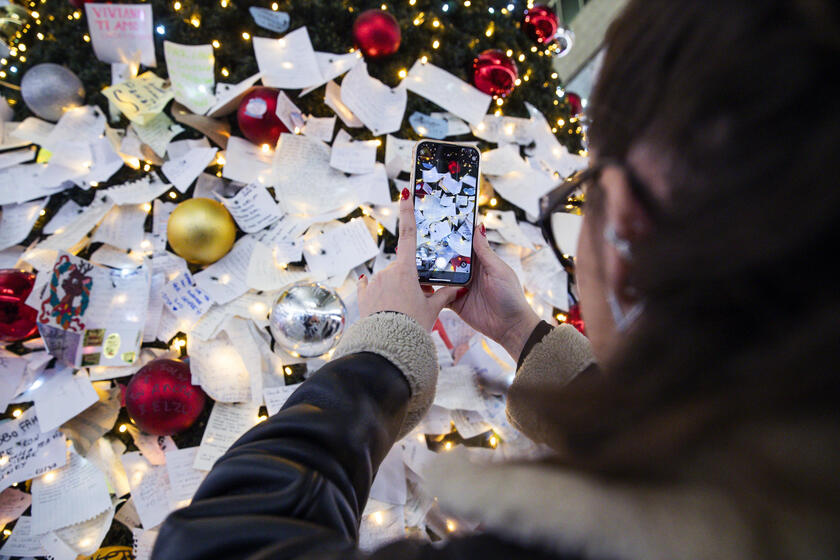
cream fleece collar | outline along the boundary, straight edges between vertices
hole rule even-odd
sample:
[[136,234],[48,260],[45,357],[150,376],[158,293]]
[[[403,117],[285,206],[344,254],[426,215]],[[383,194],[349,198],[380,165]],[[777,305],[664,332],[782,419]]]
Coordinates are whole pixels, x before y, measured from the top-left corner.
[[439,500],[441,507],[450,514],[480,522],[488,530],[521,544],[538,544],[559,553],[580,553],[587,557],[626,560],[706,559],[725,560],[746,559],[756,556],[746,524],[729,499],[715,491],[684,486],[654,487],[612,483],[547,465],[502,463],[478,464],[470,462],[463,453],[452,452],[439,456],[426,474],[428,487]]

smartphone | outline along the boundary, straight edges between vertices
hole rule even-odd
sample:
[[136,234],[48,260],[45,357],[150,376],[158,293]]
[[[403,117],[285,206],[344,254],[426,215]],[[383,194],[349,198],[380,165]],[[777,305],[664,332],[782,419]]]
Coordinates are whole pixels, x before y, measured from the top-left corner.
[[476,220],[479,180],[480,153],[476,146],[428,140],[421,140],[414,146],[411,180],[414,190],[414,208],[417,227],[417,243],[416,262],[419,280],[423,283],[441,285],[464,285],[470,282],[472,275],[473,248],[472,243]]

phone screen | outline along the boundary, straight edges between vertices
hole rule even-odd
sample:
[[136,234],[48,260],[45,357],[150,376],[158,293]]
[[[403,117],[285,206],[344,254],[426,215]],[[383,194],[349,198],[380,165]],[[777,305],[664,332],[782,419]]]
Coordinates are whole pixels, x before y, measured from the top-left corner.
[[417,244],[416,263],[420,282],[458,284],[467,284],[471,276],[472,242],[474,229],[478,186],[480,153],[476,147],[429,141],[420,141],[415,149],[414,178],[414,205],[417,228]]

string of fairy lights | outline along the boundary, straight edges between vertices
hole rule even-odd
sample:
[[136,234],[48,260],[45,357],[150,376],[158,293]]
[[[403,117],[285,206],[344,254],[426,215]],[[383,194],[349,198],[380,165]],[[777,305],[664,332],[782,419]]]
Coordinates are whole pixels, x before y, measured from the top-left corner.
[[[39,6],[46,4],[48,0],[29,0],[28,4],[32,21],[24,23],[10,41],[8,55],[0,59],[0,80],[20,73],[21,65],[27,62],[31,44],[27,40],[33,29],[37,41],[46,40],[45,34],[39,30],[44,18],[53,23],[57,17],[51,14],[44,16],[38,12]],[[433,10],[431,6],[420,10],[417,0],[405,0],[410,9],[416,9],[411,18],[411,26],[429,28],[429,53],[420,53],[420,62],[427,63],[433,51],[439,51],[443,46],[442,32],[446,29],[446,15],[454,11],[457,3],[459,9],[475,9],[471,0],[451,0],[442,2]],[[175,0],[171,5],[172,15],[195,28],[200,28],[202,23],[201,13],[194,7],[188,9],[181,0]],[[553,134],[564,133],[571,136],[585,134],[579,118],[574,116],[567,120],[561,116],[550,119]],[[511,48],[504,51],[507,56],[520,63],[525,62],[529,53],[541,57],[554,55],[557,48],[555,44],[531,45],[528,52],[514,52]],[[554,87],[556,95],[552,105],[559,106],[566,93],[559,81],[558,72],[552,72],[548,78],[541,84],[543,88]],[[513,16],[516,10],[516,0],[500,8],[488,7],[487,12],[492,15],[497,13],[503,16]],[[535,78],[532,68],[528,67],[515,81],[516,87]],[[494,96],[494,115],[502,116],[506,98],[501,96]],[[153,23],[154,33],[164,37],[168,31],[163,20]],[[496,31],[497,22],[491,19],[483,34],[489,39]],[[75,10],[66,16],[69,22],[81,21],[83,14],[82,10]],[[252,30],[244,30],[239,34],[243,41],[250,42],[253,36]],[[218,0],[218,6],[223,9],[234,6],[233,0]],[[231,75],[230,69],[223,65],[219,70],[220,77],[226,78]],[[222,48],[222,43],[217,37],[209,42],[217,50]],[[401,79],[407,76],[408,68],[401,68],[396,75]],[[267,5],[274,12],[281,8],[277,1]],[[89,33],[85,32],[80,37],[88,44],[91,40]],[[529,9],[534,6],[534,0],[527,0],[525,7]],[[380,9],[389,11],[389,3],[381,3]],[[351,5],[346,8],[351,14],[359,10]],[[475,37],[468,46],[475,47],[479,41]],[[13,106],[18,100],[11,95],[8,100]],[[355,52],[355,48],[350,47],[349,52]]]

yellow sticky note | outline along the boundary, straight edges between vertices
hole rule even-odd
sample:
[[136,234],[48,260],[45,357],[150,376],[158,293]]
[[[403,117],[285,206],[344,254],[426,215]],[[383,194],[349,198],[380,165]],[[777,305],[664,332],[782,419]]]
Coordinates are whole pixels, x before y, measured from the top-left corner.
[[48,163],[51,158],[53,154],[48,149],[41,148],[38,153],[36,160],[37,163]]
[[103,94],[131,121],[144,125],[161,113],[169,101],[174,98],[174,93],[164,80],[151,72],[147,72],[139,76],[118,84],[109,87],[103,90]]

